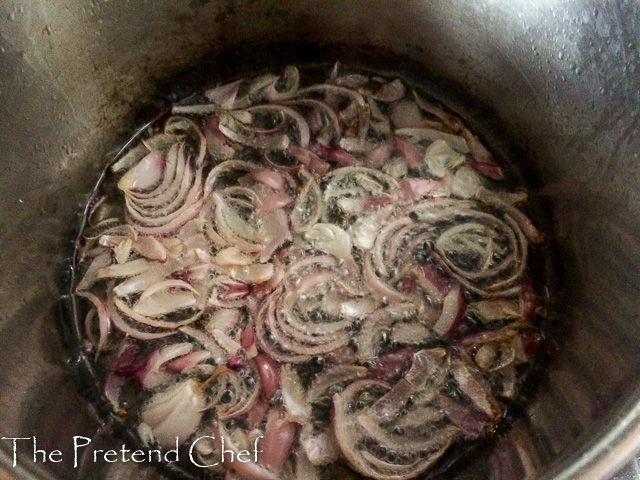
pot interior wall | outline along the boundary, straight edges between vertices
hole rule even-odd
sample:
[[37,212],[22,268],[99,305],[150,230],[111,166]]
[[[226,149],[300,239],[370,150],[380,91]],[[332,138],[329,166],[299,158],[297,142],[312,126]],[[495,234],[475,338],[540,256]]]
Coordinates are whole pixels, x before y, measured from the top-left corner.
[[[601,461],[607,435],[608,449],[620,443],[628,456],[640,440],[629,433],[637,416],[640,380],[635,361],[640,356],[640,193],[639,76],[634,70],[640,46],[640,6],[634,2],[544,1],[499,0],[475,1],[266,1],[66,2],[64,6],[38,1],[0,3],[0,245],[0,262],[4,274],[0,289],[0,434],[12,437],[37,436],[40,447],[69,451],[72,435],[92,436],[97,426],[64,368],[68,353],[60,341],[56,321],[60,266],[68,253],[80,209],[101,167],[130,131],[172,95],[180,95],[207,79],[215,81],[294,62],[343,62],[401,74],[418,81],[467,120],[501,156],[512,158],[550,218],[549,238],[560,275],[551,293],[553,328],[557,333],[557,350],[536,396],[504,439],[460,465],[459,478],[577,478],[574,467],[593,468],[591,478],[606,477],[627,458]],[[79,473],[69,462],[36,464],[25,454],[22,467],[42,478],[72,478]],[[0,443],[0,459],[11,461],[11,443]],[[90,477],[121,478],[106,469]]]

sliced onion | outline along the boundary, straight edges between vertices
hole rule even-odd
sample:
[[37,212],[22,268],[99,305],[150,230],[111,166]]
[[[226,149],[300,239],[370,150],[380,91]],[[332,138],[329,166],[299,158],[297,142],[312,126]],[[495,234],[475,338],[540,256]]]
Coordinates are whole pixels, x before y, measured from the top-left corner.
[[319,156],[324,158],[341,166],[356,166],[361,163],[352,155],[346,151],[340,148],[332,147],[321,145],[316,145],[316,151]]
[[233,278],[243,283],[252,284],[262,283],[267,281],[273,277],[274,272],[274,268],[273,264],[251,264],[253,265],[241,266],[235,266],[231,268],[230,275]]
[[465,300],[463,292],[459,285],[455,285],[451,289],[448,294],[444,297],[442,310],[439,318],[432,328],[440,337],[447,338],[454,335],[461,320],[465,307]]
[[390,382],[396,379],[408,369],[412,363],[413,357],[417,350],[415,347],[407,347],[381,355],[371,366],[369,370],[372,379]]
[[408,399],[420,390],[425,388],[426,382],[434,377],[440,367],[446,358],[447,354],[445,350],[440,348],[429,350],[422,350],[415,353],[412,358],[412,362],[411,366],[405,375],[386,393],[373,404],[367,414],[371,419],[379,423],[386,423],[397,417],[404,408]]
[[377,100],[385,102],[394,102],[400,100],[406,94],[406,89],[404,85],[401,80],[395,79],[394,81],[388,82],[383,83],[380,87],[370,93],[371,97]]
[[200,350],[191,352],[184,356],[171,361],[166,364],[166,370],[175,373],[182,373],[191,368],[206,361],[211,358],[211,352],[204,350]]
[[337,385],[343,385],[349,382],[366,377],[368,373],[367,368],[361,366],[349,365],[336,365],[326,369],[315,378],[306,393],[306,398],[309,404],[321,403],[327,395],[331,388]]
[[287,66],[284,71],[284,72],[279,81],[285,84],[284,85],[281,91],[277,90],[278,82],[271,83],[264,89],[264,98],[270,101],[280,101],[292,98],[298,91],[300,79],[298,69],[294,66]]
[[97,271],[96,279],[111,278],[118,278],[135,276],[145,272],[153,266],[153,263],[145,259],[137,259],[121,264],[116,264],[108,267],[104,267]]
[[[367,436],[358,423],[359,414],[367,409],[367,403],[356,400],[365,394],[374,398],[382,396],[390,388],[386,383],[368,380],[362,380],[352,383],[343,393],[335,395],[333,400],[334,412],[333,426],[335,437],[343,455],[351,467],[364,476],[379,480],[384,480],[391,478],[402,480],[407,480],[418,476],[427,470],[438,460],[451,444],[454,430],[448,429],[443,430],[440,436],[431,440],[426,439],[415,442],[422,445],[422,449],[416,454],[412,454],[401,449],[393,450],[396,456],[393,463],[377,455],[372,454],[367,448],[380,447],[384,453],[388,451],[384,443],[373,442],[373,447],[368,447],[363,441]],[[387,440],[383,436],[381,440]]]
[[[237,461],[231,463],[227,471],[239,480],[278,480],[277,476],[262,466],[252,461],[246,462],[241,462]],[[238,454],[242,449],[237,446],[229,432],[224,427],[222,422],[217,422],[214,427],[214,433],[216,448],[217,452],[222,452],[223,447],[230,449],[234,456],[234,459],[237,459]],[[222,442],[224,438],[224,445]]]
[[194,345],[185,342],[185,343],[172,344],[158,349],[152,353],[143,361],[144,367],[136,372],[135,377],[143,387],[149,389],[154,388],[166,382],[170,377],[166,372],[161,369],[165,364],[179,357],[183,357],[192,351]]
[[278,369],[277,364],[267,354],[258,354],[253,359],[260,376],[263,395],[267,400],[271,398],[279,388]]
[[259,464],[276,473],[282,472],[291,454],[296,433],[296,424],[286,420],[283,411],[279,408],[273,408],[269,414],[265,431],[265,436],[263,442],[263,450],[259,460]]
[[285,186],[285,180],[283,176],[278,172],[273,170],[267,169],[259,169],[251,171],[250,175],[252,178],[277,191],[282,191]]
[[204,405],[204,399],[194,380],[190,379],[172,386],[153,396],[149,403],[144,406],[141,411],[141,420],[151,427],[156,441],[164,448],[169,448],[174,445],[178,436],[178,444],[184,443],[195,431],[202,417],[201,409]]
[[294,145],[290,145],[288,150],[289,154],[301,163],[307,167],[310,171],[319,175],[324,175],[330,167],[330,165],[321,159],[314,153],[309,150]]
[[200,343],[206,350],[210,352],[216,364],[220,365],[226,363],[226,356],[221,348],[214,339],[205,333],[189,326],[185,326],[178,329],[182,332]]
[[108,252],[103,252],[92,260],[82,278],[76,288],[76,293],[90,289],[98,279],[98,272],[112,264],[111,254]]
[[125,191],[132,190],[138,190],[143,191],[151,189],[155,186],[162,180],[165,166],[165,160],[163,155],[159,152],[151,152],[144,157],[119,180],[118,184],[118,188]]
[[105,304],[96,296],[89,292],[83,291],[81,292],[77,292],[77,294],[86,298],[95,306],[99,320],[99,340],[96,346],[96,356],[102,351],[106,343],[109,334],[111,330],[112,318]]
[[205,97],[215,104],[223,108],[228,109],[233,108],[240,86],[244,80],[238,80],[233,82],[221,85],[217,87],[207,90],[203,93]]
[[452,171],[457,167],[464,163],[465,159],[464,155],[462,155],[456,152],[443,140],[435,140],[425,151],[424,161],[427,165],[431,174],[439,178],[444,177],[448,172]]
[[403,137],[408,137],[414,141],[421,141],[434,142],[438,140],[444,140],[454,151],[464,154],[469,153],[469,149],[464,139],[458,135],[454,135],[432,128],[403,128],[394,130],[395,135]]
[[410,201],[416,201],[428,196],[437,196],[441,195],[445,186],[442,181],[420,178],[406,178],[398,182],[404,199]]
[[284,207],[290,204],[294,201],[291,196],[283,192],[280,192],[269,196],[264,199],[259,207],[256,211],[257,214],[272,212],[276,210]]
[[501,409],[492,395],[490,386],[482,376],[481,372],[465,362],[456,359],[452,362],[451,371],[453,376],[461,390],[473,403],[476,407],[490,418],[496,420],[501,414]]
[[466,130],[460,119],[453,115],[445,111],[440,107],[423,99],[414,90],[414,97],[418,106],[426,112],[442,120],[449,130],[455,133]]
[[302,171],[302,175],[306,178],[306,183],[303,189],[297,197],[291,217],[292,224],[293,228],[296,233],[304,233],[317,223],[323,213],[324,207],[321,190],[313,176],[309,175]]
[[313,247],[336,257],[337,258],[345,261],[349,267],[357,268],[351,254],[352,245],[350,236],[342,229],[336,225],[325,223],[317,223],[307,230],[304,235],[305,239],[311,243]]
[[282,387],[282,395],[287,418],[298,423],[303,425],[311,420],[311,404],[306,402],[300,378],[294,368],[289,365],[283,365],[280,370],[280,383]]
[[381,340],[382,334],[392,326],[396,322],[407,318],[414,314],[416,310],[416,306],[410,303],[400,303],[400,304],[389,306],[378,310],[365,320],[359,333],[358,342],[358,359],[362,362],[370,361],[375,358],[381,346]]

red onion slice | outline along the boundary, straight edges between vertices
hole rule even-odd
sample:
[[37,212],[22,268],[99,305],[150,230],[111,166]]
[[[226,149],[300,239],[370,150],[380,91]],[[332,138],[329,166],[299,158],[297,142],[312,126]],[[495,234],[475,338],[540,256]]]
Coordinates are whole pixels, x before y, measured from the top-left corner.
[[255,212],[259,215],[265,213],[272,212],[282,208],[294,202],[293,198],[289,195],[283,192],[280,192],[269,196],[264,199],[261,204]]
[[260,376],[263,395],[267,400],[271,398],[279,388],[278,367],[274,360],[265,354],[258,354],[253,359]]
[[279,408],[273,408],[270,412],[267,422],[263,444],[263,450],[259,460],[259,464],[276,473],[282,472],[291,454],[296,434],[296,424],[286,420],[283,411]]

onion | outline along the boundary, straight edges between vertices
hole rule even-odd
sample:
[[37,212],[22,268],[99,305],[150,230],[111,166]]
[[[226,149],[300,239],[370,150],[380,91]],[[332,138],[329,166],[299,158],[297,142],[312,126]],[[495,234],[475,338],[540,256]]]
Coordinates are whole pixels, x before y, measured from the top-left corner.
[[543,236],[518,205],[526,200],[526,194],[490,191],[505,174],[491,154],[454,114],[407,91],[404,82],[375,75],[339,74],[337,63],[328,83],[301,87],[299,69],[288,65],[280,76],[271,74],[221,85],[172,108],[190,117],[170,116],[161,132],[143,140],[112,166],[120,191],[109,188],[87,208],[87,225],[77,245],[78,272],[84,272],[74,291],[88,299],[83,334],[96,353],[113,348],[103,391],[116,410],[135,379],[141,384],[138,433],[148,446],[170,447],[197,434],[213,436],[196,449],[203,463],[214,463],[224,448],[236,455],[264,434],[260,461],[226,463],[211,471],[230,480],[267,480],[347,475],[347,464],[360,476],[373,479],[411,480],[423,475],[457,439],[472,439],[492,430],[504,410],[501,402],[515,398],[521,369],[540,346],[542,337],[533,325],[539,300],[526,273],[530,243],[542,242]]
[[[351,467],[364,476],[375,479],[384,480],[391,478],[402,480],[414,478],[430,468],[442,455],[450,445],[455,431],[450,429],[443,429],[440,434],[429,439],[425,437],[417,437],[412,445],[416,445],[417,453],[412,453],[409,448],[405,453],[403,446],[398,444],[404,437],[397,436],[397,442],[392,444],[399,446],[399,449],[388,448],[390,439],[395,440],[391,434],[386,433],[378,439],[380,443],[373,438],[373,447],[368,447],[363,438],[372,437],[361,428],[357,420],[367,409],[369,402],[356,401],[366,395],[374,399],[384,394],[390,387],[382,382],[367,380],[353,382],[343,393],[335,395],[333,400],[334,412],[333,426],[336,440],[343,455]],[[395,456],[392,462],[371,453],[378,446],[382,452],[393,452]]]
[[268,400],[275,394],[279,387],[278,372],[278,368],[274,360],[264,354],[260,353],[253,358],[253,360],[260,376],[262,389],[264,397]]
[[488,424],[488,418],[484,414],[462,404],[454,399],[438,394],[437,397],[439,406],[452,423],[459,427],[465,434],[468,438],[476,438],[484,431]]
[[[298,69],[293,66],[287,66],[285,69],[283,74],[278,82],[273,82],[266,87],[264,91],[264,96],[267,100],[274,101],[280,101],[288,99],[294,96],[298,91],[300,79]],[[279,82],[280,82],[285,83],[283,88],[280,92],[276,88]]]
[[306,402],[302,388],[300,379],[294,368],[288,365],[284,365],[280,370],[280,383],[282,387],[282,393],[284,405],[287,414],[287,418],[298,423],[303,424],[311,420],[311,404]]
[[460,119],[453,115],[445,111],[440,107],[423,99],[415,91],[413,92],[416,103],[422,110],[442,120],[449,130],[456,133],[462,130],[464,132],[466,130]]
[[[230,463],[228,471],[238,479],[243,480],[278,480],[278,477],[263,467],[252,461],[246,462],[235,461]],[[242,449],[235,444],[230,434],[223,426],[222,422],[217,422],[214,427],[214,433],[216,448],[217,452],[223,452],[223,447],[230,449],[236,460],[238,455]]]
[[232,157],[235,151],[231,144],[231,142],[221,131],[219,127],[219,121],[217,117],[211,117],[207,123],[204,130],[208,152],[213,157],[217,159],[228,159]]
[[429,180],[421,178],[406,178],[398,182],[404,199],[410,201],[415,201],[427,196],[437,196],[443,192],[444,185],[442,181],[434,180]]
[[165,449],[175,445],[177,436],[179,445],[183,443],[195,432],[202,416],[201,410],[204,405],[204,399],[193,379],[188,379],[165,390],[153,396],[149,402],[141,408],[141,420],[151,427],[156,441]]
[[275,473],[280,473],[284,468],[291,453],[296,433],[296,424],[285,420],[283,411],[278,408],[273,408],[270,413],[267,422],[263,444],[263,449],[262,454],[259,459],[259,464],[264,466]]
[[130,277],[143,273],[153,266],[154,264],[145,259],[137,259],[121,264],[117,264],[107,267],[102,268],[97,271],[96,279]]
[[352,155],[342,149],[338,148],[321,145],[316,146],[316,151],[318,155],[341,166],[354,166],[359,165],[360,162]]
[[448,294],[444,297],[442,311],[440,317],[432,327],[435,333],[436,333],[441,337],[447,338],[454,335],[463,315],[465,307],[465,301],[463,292],[459,285],[455,285],[451,289]]
[[461,390],[473,403],[476,407],[490,418],[496,420],[501,415],[501,409],[492,395],[490,387],[484,379],[479,371],[472,366],[459,360],[453,360],[451,367],[451,371],[453,376]]
[[223,364],[226,360],[226,356],[220,346],[209,336],[203,332],[194,328],[187,326],[180,328],[180,331],[191,337],[202,345],[206,350],[210,352],[216,364]]
[[280,192],[269,196],[264,199],[259,207],[256,211],[257,214],[266,213],[271,212],[293,203],[293,198],[289,195],[283,192]]
[[320,175],[324,175],[330,167],[330,165],[321,159],[314,153],[308,150],[295,145],[291,145],[288,150],[289,154],[305,166],[312,172]]
[[369,369],[370,377],[374,379],[389,382],[394,380],[408,369],[412,362],[413,356],[417,351],[415,347],[406,347],[402,349],[387,353],[381,356],[373,363]]
[[233,82],[216,87],[205,91],[203,95],[213,103],[225,109],[233,108],[234,103],[238,93],[239,88],[242,83],[242,80],[238,80]]
[[216,264],[224,266],[234,266],[243,265],[245,266],[253,264],[253,258],[234,247],[228,247],[219,251],[215,256],[213,260]]
[[93,304],[97,311],[99,322],[99,330],[100,332],[98,344],[96,346],[96,356],[104,347],[111,329],[112,318],[105,304],[96,296],[89,292],[77,292],[77,294],[86,298]]
[[516,300],[496,299],[490,299],[472,303],[468,306],[467,311],[468,313],[472,313],[484,322],[488,323],[500,320],[509,319],[516,319],[523,316],[520,303]]
[[364,322],[358,337],[358,359],[362,362],[373,360],[381,347],[380,343],[380,339],[384,331],[389,329],[395,322],[406,319],[415,313],[416,309],[415,305],[408,303],[403,303],[379,309]]
[[391,120],[395,129],[406,128],[414,128],[424,126],[424,120],[419,108],[415,102],[410,100],[404,100],[393,105],[391,109]]
[[254,179],[275,190],[280,191],[284,189],[285,185],[285,181],[283,176],[279,173],[275,171],[268,169],[259,169],[251,171],[250,176]]
[[162,178],[164,172],[165,162],[164,156],[159,152],[151,152],[144,157],[119,180],[118,184],[118,188],[125,191],[132,190],[138,190],[143,191],[148,190],[157,185]]
[[427,165],[431,174],[440,178],[444,177],[446,173],[453,170],[465,161],[464,155],[458,154],[443,140],[435,140],[425,151],[424,161]]
[[111,254],[108,252],[104,252],[94,258],[85,272],[83,277],[76,287],[76,293],[90,289],[98,279],[98,272],[112,264]]
[[[313,462],[309,457],[308,451],[316,452],[319,449],[314,446],[307,448],[303,444],[297,453],[296,458],[296,463],[295,478],[303,478],[307,480],[321,480],[320,469],[315,466]],[[315,456],[314,460],[318,458]]]
[[274,275],[274,268],[273,264],[251,264],[253,265],[241,266],[235,266],[231,268],[230,275],[234,279],[247,284],[254,284],[266,282]]
[[323,223],[317,223],[307,230],[304,235],[305,239],[311,243],[313,247],[334,256],[339,259],[344,260],[350,268],[357,268],[351,254],[351,247],[352,249],[351,239],[347,233],[339,227],[331,224]]
[[342,385],[367,376],[368,372],[367,368],[353,365],[336,365],[326,369],[315,378],[306,393],[306,398],[309,404],[322,403],[330,390],[337,385]]
[[144,257],[151,260],[158,260],[164,262],[167,258],[167,250],[160,241],[153,237],[147,236],[140,236],[132,245],[133,250],[139,253]]
[[147,358],[143,360],[143,367],[135,373],[135,377],[144,388],[154,388],[166,382],[170,377],[167,373],[161,370],[163,365],[179,357],[183,357],[192,351],[193,345],[185,342],[166,346],[161,348],[150,354]]
[[450,147],[457,152],[464,154],[469,153],[469,149],[465,141],[462,137],[431,128],[403,128],[394,130],[395,135],[403,137],[409,137],[413,142],[420,141],[434,142],[440,140],[444,141]]
[[393,143],[389,142],[385,142],[379,146],[374,148],[367,152],[366,156],[364,160],[364,164],[366,167],[379,169],[389,160],[394,149]]
[[306,178],[306,183],[296,200],[294,208],[291,214],[291,220],[293,228],[296,233],[303,233],[316,224],[322,215],[324,208],[324,204],[321,191],[315,179],[302,170],[302,176]]
[[438,369],[443,363],[446,358],[447,354],[444,349],[438,348],[430,350],[422,350],[415,353],[412,358],[412,362],[411,366],[405,375],[386,393],[373,404],[367,414],[371,419],[379,423],[389,422],[401,412],[405,407],[407,400],[418,391],[424,388],[426,382],[433,379]]
[[182,373],[191,368],[211,358],[211,352],[204,350],[197,351],[194,351],[180,358],[174,360],[166,364],[166,370],[173,373]]

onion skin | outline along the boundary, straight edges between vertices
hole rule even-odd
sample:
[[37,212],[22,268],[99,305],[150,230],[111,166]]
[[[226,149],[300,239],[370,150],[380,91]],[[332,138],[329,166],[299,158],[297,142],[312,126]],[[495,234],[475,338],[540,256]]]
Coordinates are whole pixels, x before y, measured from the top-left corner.
[[265,354],[260,353],[253,358],[253,359],[261,379],[261,385],[264,398],[268,400],[271,399],[279,387],[279,377],[277,364],[272,358]]

